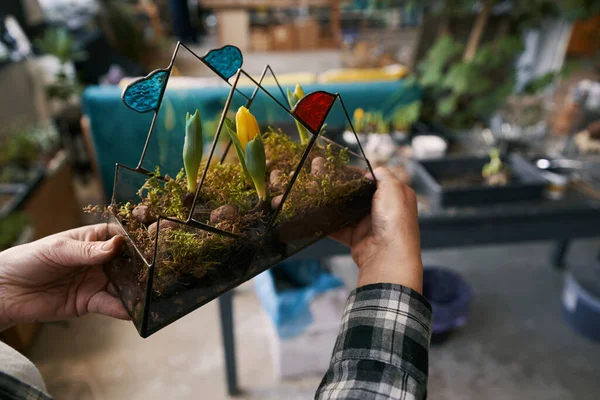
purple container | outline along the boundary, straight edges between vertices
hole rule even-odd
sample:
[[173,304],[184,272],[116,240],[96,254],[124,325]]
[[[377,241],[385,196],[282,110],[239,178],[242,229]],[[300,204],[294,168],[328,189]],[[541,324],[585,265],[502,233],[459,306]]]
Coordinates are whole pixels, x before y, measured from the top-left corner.
[[455,329],[464,326],[467,322],[473,295],[472,289],[466,281],[457,273],[445,268],[437,267],[425,267],[423,281],[423,293],[430,303],[433,310],[432,339],[432,343],[440,343],[446,340],[451,332]]

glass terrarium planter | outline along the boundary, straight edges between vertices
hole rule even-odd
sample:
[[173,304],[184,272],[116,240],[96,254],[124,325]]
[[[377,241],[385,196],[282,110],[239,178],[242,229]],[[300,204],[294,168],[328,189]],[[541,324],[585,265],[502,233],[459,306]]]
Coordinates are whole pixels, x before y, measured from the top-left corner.
[[[376,184],[366,176],[373,171],[359,143],[359,152],[355,153],[331,140],[324,129],[329,124],[352,124],[340,95],[319,91],[305,95],[300,88],[286,94],[279,85],[273,93],[262,87],[262,80],[268,72],[276,79],[268,65],[257,81],[243,70],[241,52],[233,46],[225,46],[198,57],[182,44],[178,44],[170,65],[130,84],[123,93],[124,103],[135,111],[153,113],[152,124],[138,164],[135,168],[117,164],[108,221],[108,236],[123,235],[127,241],[120,254],[104,267],[141,336],[146,337],[342,227],[355,222],[368,214]],[[192,60],[231,86],[223,106],[215,119],[200,118],[193,93],[171,77],[179,74],[178,63],[182,54],[188,63]],[[212,146],[203,146],[202,136],[213,136]]]

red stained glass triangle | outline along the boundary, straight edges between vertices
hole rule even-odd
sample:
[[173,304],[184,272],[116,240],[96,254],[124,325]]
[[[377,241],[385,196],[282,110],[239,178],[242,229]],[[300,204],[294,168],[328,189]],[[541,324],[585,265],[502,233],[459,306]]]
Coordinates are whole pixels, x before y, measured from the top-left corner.
[[294,109],[295,115],[307,125],[311,129],[313,133],[317,134],[321,128],[330,110],[332,105],[335,100],[336,96],[330,93],[322,91],[318,91],[309,94],[302,98],[296,105]]

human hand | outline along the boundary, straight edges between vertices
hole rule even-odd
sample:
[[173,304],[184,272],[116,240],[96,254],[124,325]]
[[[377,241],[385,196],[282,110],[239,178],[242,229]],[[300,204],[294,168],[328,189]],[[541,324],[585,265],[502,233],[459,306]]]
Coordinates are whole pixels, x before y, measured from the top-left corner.
[[422,292],[423,269],[420,248],[420,238],[417,214],[417,203],[415,195],[412,189],[399,181],[387,168],[378,168],[374,171],[377,179],[377,189],[373,198],[371,215],[366,217],[355,225],[349,226],[331,235],[331,237],[350,247],[353,259],[359,268],[358,286],[376,283],[394,283],[409,287],[420,293]]
[[52,321],[82,316],[89,312],[102,314],[121,319],[129,319],[127,312],[117,297],[102,268],[102,264],[108,261],[118,253],[123,242],[123,237],[116,236],[106,242],[106,224],[98,224],[71,230],[47,237],[31,243],[11,248],[0,253],[0,331],[16,324],[37,321]]

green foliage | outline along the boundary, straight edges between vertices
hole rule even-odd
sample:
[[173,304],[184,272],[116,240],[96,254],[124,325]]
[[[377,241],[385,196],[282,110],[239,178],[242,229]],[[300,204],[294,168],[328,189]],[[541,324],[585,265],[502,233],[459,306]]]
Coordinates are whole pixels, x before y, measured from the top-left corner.
[[482,172],[482,177],[486,178],[499,173],[503,171],[505,167],[500,157],[500,151],[496,148],[492,148],[489,153],[490,158],[490,162],[484,165]]
[[236,152],[240,161],[240,164],[245,175],[249,182],[252,182],[252,178],[246,166],[245,152],[239,139],[236,131],[235,124],[232,119],[226,118],[224,122],[226,129],[233,144]]
[[[288,103],[291,109],[295,108],[294,107],[301,98],[304,97],[304,93],[300,85],[296,85],[295,91],[291,92],[287,87],[287,97]],[[295,123],[297,128],[301,143],[306,144],[309,140],[310,136],[308,131],[302,124],[295,120]]]
[[37,160],[40,154],[39,149],[32,135],[26,131],[20,131],[7,138],[0,147],[0,165],[14,164],[27,165]]
[[87,58],[87,53],[79,49],[77,45],[66,28],[49,28],[45,33],[43,37],[35,40],[35,45],[44,53],[57,57],[60,63],[60,68],[55,77],[55,81],[50,84],[46,87],[46,93],[51,98],[57,98],[61,100],[67,100],[73,95],[80,92],[81,88],[77,82],[67,76],[65,69],[65,65],[70,62],[82,61]]
[[[516,71],[513,66],[515,58],[523,48],[520,38],[516,36],[506,36],[485,44],[481,46],[472,61],[464,61],[460,56],[464,47],[448,35],[437,40],[428,53],[424,61],[420,63],[418,68],[421,73],[419,82],[425,90],[424,101],[422,112],[428,111],[431,115],[425,115],[426,119],[436,119],[454,128],[470,128],[476,121],[484,120],[505,101],[507,96],[513,91]],[[494,79],[505,79],[499,85]]]
[[61,64],[65,64],[72,61],[84,61],[87,57],[87,53],[79,49],[69,32],[66,28],[51,28],[45,31],[44,37],[35,40],[35,45],[44,53],[52,55],[58,58]]
[[419,64],[417,68],[420,73],[419,83],[425,87],[438,85],[444,78],[446,68],[455,60],[460,56],[465,46],[448,35],[439,38],[429,50],[423,61]]
[[265,146],[266,155],[272,169],[278,169],[288,173],[290,172],[289,168],[298,164],[304,149],[304,146],[299,143],[294,141],[281,130],[276,131],[269,127],[269,131],[264,135],[263,139]]
[[254,190],[252,184],[245,179],[241,179],[243,173],[240,164],[223,163],[211,165],[206,176],[201,194],[202,200],[206,202],[210,208],[214,208],[226,204],[235,205],[241,212],[248,212],[253,206],[253,201],[257,198]]
[[212,234],[207,232],[198,233],[179,229],[169,230],[162,238],[163,242],[169,245],[159,247],[165,251],[161,254],[163,259],[161,265],[157,272],[159,278],[171,275],[175,272],[179,274],[186,273],[190,273],[198,277],[202,276],[209,270],[214,268],[223,262],[218,258],[230,250],[230,248],[233,243],[233,239],[219,235]]
[[418,121],[421,113],[422,102],[419,100],[411,103],[407,105],[399,107],[393,112],[392,119],[392,123],[395,128],[401,130],[409,129],[412,124]]
[[390,125],[382,112],[376,111],[371,111],[365,112],[361,109],[357,109],[354,114],[353,121],[353,125],[357,133],[371,133],[388,134],[390,131]]
[[257,192],[260,198],[265,202],[267,198],[265,183],[266,167],[266,156],[263,142],[260,136],[258,135],[247,143],[245,159],[246,167],[254,183]]
[[30,220],[25,214],[21,213],[13,213],[0,220],[0,250],[6,249],[12,246],[19,238],[24,228],[29,224]]
[[334,171],[348,164],[350,160],[348,148],[344,148],[340,149],[333,144],[329,143],[325,148],[325,152],[324,156],[326,161],[325,165],[329,171]]
[[152,213],[156,216],[161,215],[176,218],[182,220],[186,220],[189,209],[183,205],[183,199],[187,193],[186,178],[183,169],[178,173],[175,179],[168,177],[161,179],[160,168],[157,166],[154,172],[148,178],[144,184],[138,191],[138,196],[143,200],[143,204],[149,206]]

